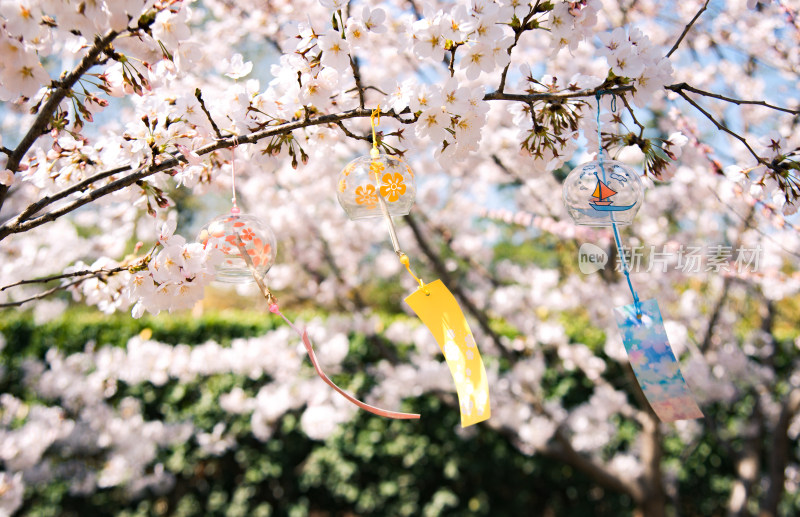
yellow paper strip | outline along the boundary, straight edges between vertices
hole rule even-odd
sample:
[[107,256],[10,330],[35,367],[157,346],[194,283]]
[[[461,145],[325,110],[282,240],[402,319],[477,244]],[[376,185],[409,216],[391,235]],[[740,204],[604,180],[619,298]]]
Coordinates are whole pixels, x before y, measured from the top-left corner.
[[433,335],[443,353],[455,383],[460,407],[462,428],[486,420],[490,417],[490,404],[487,378],[483,362],[468,324],[454,296],[440,280],[424,285],[429,295],[420,288],[406,298],[406,302],[429,329]]

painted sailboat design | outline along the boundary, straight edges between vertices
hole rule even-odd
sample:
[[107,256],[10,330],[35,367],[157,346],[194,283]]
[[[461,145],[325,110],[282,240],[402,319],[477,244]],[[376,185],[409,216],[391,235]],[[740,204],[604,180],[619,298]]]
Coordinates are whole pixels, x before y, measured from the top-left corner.
[[625,206],[613,205],[613,201],[608,199],[618,193],[598,178],[597,178],[597,184],[593,193],[592,194],[593,200],[589,201],[589,203],[593,209],[603,212],[614,211],[623,211],[631,208],[635,205],[633,204]]

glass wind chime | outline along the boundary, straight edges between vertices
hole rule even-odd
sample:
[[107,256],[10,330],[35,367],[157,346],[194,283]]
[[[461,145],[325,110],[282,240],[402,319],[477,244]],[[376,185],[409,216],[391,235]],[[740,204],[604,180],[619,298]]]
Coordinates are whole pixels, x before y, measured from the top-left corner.
[[485,368],[472,333],[462,311],[453,295],[439,279],[426,284],[411,270],[409,257],[401,250],[392,217],[407,215],[414,203],[416,191],[414,173],[403,161],[379,151],[375,128],[379,121],[380,107],[370,117],[373,144],[370,155],[360,157],[350,162],[340,173],[337,192],[338,200],[350,219],[383,218],[387,226],[393,248],[400,262],[418,283],[418,288],[404,300],[432,333],[444,356],[454,381],[459,401],[462,426],[467,426],[486,420],[490,417],[490,406],[488,384]]
[[300,337],[315,371],[322,380],[349,401],[361,408],[374,414],[395,419],[418,419],[420,415],[416,414],[389,411],[369,405],[357,399],[336,385],[322,370],[306,330],[301,330],[281,312],[277,300],[268,287],[265,280],[267,272],[274,263],[276,255],[276,242],[273,232],[264,222],[253,216],[241,213],[237,203],[235,185],[235,154],[231,161],[232,207],[229,213],[215,218],[202,228],[197,238],[206,247],[217,248],[223,255],[223,262],[216,267],[216,279],[222,282],[235,283],[244,283],[255,281],[268,304],[269,311],[280,316]]
[[[684,379],[667,337],[657,300],[652,299],[641,302],[630,278],[630,271],[625,257],[618,226],[631,223],[643,200],[643,186],[637,173],[622,163],[605,158],[600,131],[600,99],[602,94],[607,92],[599,91],[597,95],[598,154],[596,160],[578,166],[571,171],[563,184],[563,200],[570,215],[578,225],[611,227],[624,275],[633,298],[634,303],[613,309],[628,357],[640,387],[657,416],[664,422],[698,418],[703,416]],[[615,96],[612,101],[612,112],[615,107]]]

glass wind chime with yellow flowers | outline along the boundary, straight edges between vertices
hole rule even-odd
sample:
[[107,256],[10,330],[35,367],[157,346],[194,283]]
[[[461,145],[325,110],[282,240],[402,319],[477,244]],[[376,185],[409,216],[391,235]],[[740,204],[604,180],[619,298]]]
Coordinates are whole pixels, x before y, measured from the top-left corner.
[[362,156],[350,162],[340,174],[337,192],[339,201],[351,220],[382,217],[386,223],[394,250],[400,262],[419,284],[417,290],[408,296],[405,301],[429,329],[443,353],[455,384],[460,406],[462,426],[468,426],[490,418],[490,404],[487,378],[484,365],[467,321],[454,296],[439,279],[426,284],[411,271],[409,257],[401,250],[392,217],[407,215],[414,203],[416,192],[414,173],[401,159],[379,152],[376,130],[379,119],[380,107],[371,114],[372,148],[369,156]]

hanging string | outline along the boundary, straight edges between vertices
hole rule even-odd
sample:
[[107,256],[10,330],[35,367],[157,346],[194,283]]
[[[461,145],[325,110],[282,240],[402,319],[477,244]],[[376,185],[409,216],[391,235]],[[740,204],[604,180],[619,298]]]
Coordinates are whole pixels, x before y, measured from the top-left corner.
[[378,151],[376,132],[376,125],[380,123],[380,105],[375,109],[371,112],[370,118],[372,137],[372,146],[371,157],[376,158],[375,154],[380,151]]
[[376,125],[380,123],[380,104],[378,107],[371,112],[370,119],[372,138],[372,147],[370,154],[373,161],[370,167],[370,169],[374,176],[376,192],[383,217],[386,222],[393,248],[401,263],[412,277],[418,282],[420,288],[426,295],[430,295],[430,291],[425,286],[424,282],[414,273],[410,267],[410,260],[406,254],[401,250],[395,227],[388,209],[386,201],[380,191],[380,181],[378,163],[376,162],[380,155],[376,133]]
[[231,210],[232,213],[239,213],[239,209],[237,204],[237,200],[235,182],[235,153],[236,145],[231,147],[231,152],[232,156],[231,161],[231,178],[232,196],[231,200],[233,206]]
[[[633,286],[630,276],[630,270],[626,259],[617,225],[612,211],[610,215],[616,248],[628,286],[633,298],[636,314],[638,319],[642,319],[642,314],[639,297]],[[601,107],[600,100],[602,95],[609,92],[605,90],[598,90],[595,95],[597,103],[596,117],[598,142],[598,161],[603,177],[603,182],[606,183],[606,172],[604,166],[604,151],[602,146],[602,142],[600,122]],[[612,92],[611,111],[616,112],[616,96]]]

